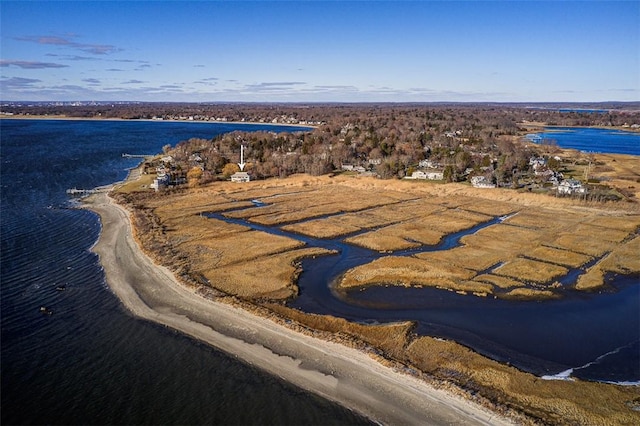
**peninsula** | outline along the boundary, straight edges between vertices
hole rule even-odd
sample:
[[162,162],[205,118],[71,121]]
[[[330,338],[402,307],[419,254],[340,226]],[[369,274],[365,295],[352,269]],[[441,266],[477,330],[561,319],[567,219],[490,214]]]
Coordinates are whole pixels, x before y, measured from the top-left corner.
[[[231,204],[249,206],[255,197],[311,193],[327,186],[335,192],[366,193],[406,194],[406,187],[350,178],[331,182],[326,179],[299,176],[280,181],[256,182],[244,187],[230,183],[160,197],[152,205],[160,222],[151,231],[143,227],[140,208],[130,211],[115,203],[103,191],[88,198],[89,207],[100,214],[103,225],[102,235],[94,250],[99,254],[110,286],[127,307],[137,316],[167,325],[220,348],[304,388],[339,402],[374,419],[389,423],[420,424],[427,418],[433,424],[465,418],[468,423],[496,424],[498,420],[477,406],[481,404],[506,414],[525,413],[530,417],[556,421],[574,419],[584,424],[619,424],[633,421],[639,415],[628,407],[639,398],[638,388],[577,381],[541,381],[534,376],[487,359],[453,342],[425,337],[412,337],[411,324],[359,325],[328,316],[309,315],[283,306],[278,301],[296,295],[295,277],[299,274],[295,261],[305,256],[320,255],[321,251],[302,247],[299,243],[201,216],[201,212],[229,209]],[[477,280],[476,286],[462,291],[487,292],[500,289],[514,278],[496,275],[494,283]],[[608,231],[621,235],[629,222],[638,223],[638,215],[623,213],[608,217],[613,227]],[[396,278],[412,282],[406,265],[394,265],[390,271]],[[427,275],[416,279],[421,286],[433,281],[433,269],[421,268],[414,273]],[[470,190],[451,188],[450,198],[466,200]],[[536,196],[527,196],[514,202],[529,206]],[[156,261],[168,265],[170,269],[160,265],[139,250],[138,241]],[[188,276],[201,276],[205,285],[189,280]],[[581,226],[600,213],[590,211]],[[473,405],[462,402],[460,395],[473,399]],[[586,256],[568,252],[568,259]],[[431,198],[429,192],[423,188],[422,198]],[[563,395],[562,404],[556,398],[545,395]],[[180,285],[173,274],[184,279]],[[560,206],[571,211],[571,205]],[[511,292],[524,288],[516,286]]]
[[[603,154],[588,156],[586,165],[563,160],[585,154],[545,146],[553,155],[537,150],[530,158],[560,158],[558,166],[577,175],[589,168],[591,182],[605,182],[607,189],[590,186],[591,198],[554,195],[542,190],[551,186],[539,181],[535,189],[515,186],[512,171],[510,187],[488,189],[458,182],[449,183],[377,178],[342,168],[323,175],[297,174],[238,183],[223,180],[234,170],[218,159],[229,158],[223,139],[211,142],[215,151],[205,151],[205,141],[193,140],[165,150],[164,156],[183,161],[183,182],[155,192],[150,187],[160,167],[171,168],[160,156],[146,162],[108,194],[99,191],[85,199],[89,208],[100,214],[104,230],[94,250],[99,254],[110,287],[136,316],[167,325],[224,350],[289,381],[383,423],[442,424],[454,421],[466,424],[527,423],[634,424],[640,419],[638,387],[574,380],[548,380],[488,358],[453,341],[417,333],[413,321],[372,324],[350,321],[332,315],[310,313],[289,304],[300,296],[299,282],[308,259],[330,258],[341,250],[326,241],[338,242],[372,254],[372,260],[345,269],[330,285],[338,298],[373,286],[432,287],[474,298],[541,300],[564,298],[567,290],[589,293],[607,287],[610,276],[639,276],[640,211],[635,201],[636,156]],[[299,135],[272,139],[281,144],[296,138],[307,155],[320,160],[323,155]],[[454,245],[436,250],[422,250],[444,244],[454,233],[459,236]],[[255,176],[267,169],[255,162],[247,164]],[[468,144],[458,135],[449,137],[458,147]],[[256,135],[267,150],[271,136]],[[231,134],[238,140],[254,137],[249,134]],[[206,176],[209,160],[216,172]],[[514,147],[525,143],[513,134]],[[454,156],[470,150],[454,147]],[[567,283],[562,278],[573,274],[576,281]]]

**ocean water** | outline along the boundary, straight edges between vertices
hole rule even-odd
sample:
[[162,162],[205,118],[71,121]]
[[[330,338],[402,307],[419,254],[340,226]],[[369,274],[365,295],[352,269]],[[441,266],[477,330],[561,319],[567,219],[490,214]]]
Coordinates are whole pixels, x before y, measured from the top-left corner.
[[[146,154],[159,152],[163,146],[193,137],[209,138],[238,128],[259,130],[256,126],[202,123],[0,120],[0,230],[1,424],[368,424],[367,420],[335,404],[300,390],[212,348],[164,327],[133,318],[108,289],[98,259],[89,249],[98,238],[100,227],[98,216],[88,211],[78,209],[64,191],[71,187],[90,188],[122,180],[138,160],[121,158],[122,153]],[[43,306],[52,311],[51,315],[40,313]],[[269,130],[291,130],[269,126]]]
[[530,135],[530,139],[534,140],[538,143],[542,143],[546,141],[555,141],[559,147],[563,148],[572,149],[588,152],[640,155],[640,133],[610,129],[571,127],[549,127],[543,132]]

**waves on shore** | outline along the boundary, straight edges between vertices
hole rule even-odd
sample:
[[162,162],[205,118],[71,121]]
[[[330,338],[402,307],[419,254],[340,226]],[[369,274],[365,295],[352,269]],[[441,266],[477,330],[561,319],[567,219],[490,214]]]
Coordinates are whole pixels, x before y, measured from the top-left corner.
[[[640,339],[623,346],[618,347],[610,351],[599,356],[594,360],[587,363],[581,366],[575,367],[565,370],[553,375],[545,375],[541,376],[541,379],[546,380],[573,380],[573,374],[579,370],[586,370],[602,363],[606,358],[621,354],[623,352],[630,352],[627,356],[640,353]],[[640,386],[640,381],[619,381],[600,379],[600,382],[620,385],[625,386]],[[608,364],[612,364],[610,360]]]

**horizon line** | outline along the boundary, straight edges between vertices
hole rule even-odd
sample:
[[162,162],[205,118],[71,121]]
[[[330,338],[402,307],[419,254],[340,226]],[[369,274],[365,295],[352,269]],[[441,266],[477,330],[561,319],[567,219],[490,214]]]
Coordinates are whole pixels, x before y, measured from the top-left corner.
[[310,104],[321,105],[377,105],[384,104],[407,105],[432,104],[473,104],[494,105],[498,104],[505,105],[539,104],[573,105],[578,104],[640,104],[640,100],[626,101],[611,100],[605,101],[167,101],[129,100],[101,100],[78,99],[74,100],[0,100],[0,104],[30,103],[49,104],[53,103],[64,104],[78,103],[93,104],[108,104],[112,103],[123,104],[207,104],[215,105],[236,104],[271,105],[277,104],[302,105],[306,105]]

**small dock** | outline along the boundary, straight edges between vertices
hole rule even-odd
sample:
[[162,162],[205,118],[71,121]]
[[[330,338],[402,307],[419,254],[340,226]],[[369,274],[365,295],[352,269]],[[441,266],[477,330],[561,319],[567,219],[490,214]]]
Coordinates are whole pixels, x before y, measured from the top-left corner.
[[124,158],[140,158],[144,159],[153,157],[153,155],[139,154],[133,154],[123,153],[122,156]]
[[72,188],[66,190],[66,193],[72,195],[77,195],[94,194],[92,193],[98,192],[94,189],[82,189]]

